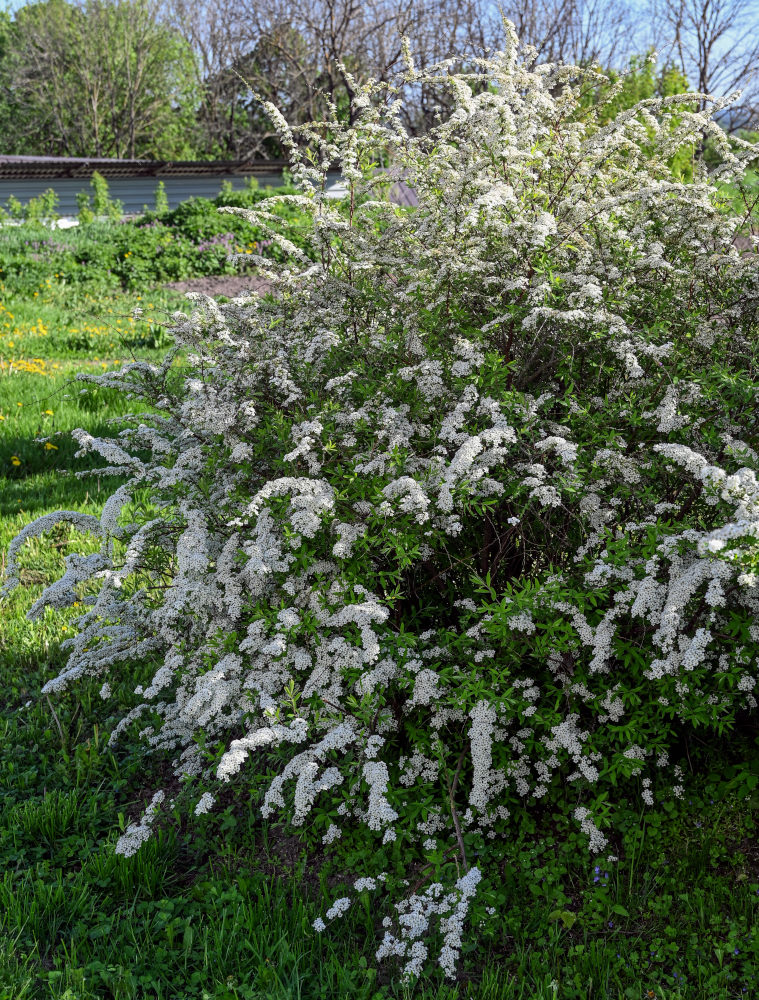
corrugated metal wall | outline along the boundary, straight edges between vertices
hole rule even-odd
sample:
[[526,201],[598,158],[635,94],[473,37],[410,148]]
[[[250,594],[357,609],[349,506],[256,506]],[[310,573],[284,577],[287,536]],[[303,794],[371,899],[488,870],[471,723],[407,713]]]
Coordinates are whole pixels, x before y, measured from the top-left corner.
[[[192,197],[212,198],[220,193],[222,181],[229,181],[236,190],[245,187],[245,175],[221,174],[217,177],[167,176],[160,178],[153,177],[109,178],[108,183],[110,196],[123,202],[125,215],[142,213],[145,205],[152,210],[159,180],[163,180],[170,208]],[[0,204],[4,205],[11,194],[24,204],[47,189],[52,188],[59,196],[58,214],[62,216],[76,216],[78,210],[76,198],[79,191],[91,192],[89,177],[73,178],[31,179],[0,180]],[[275,187],[282,185],[282,177],[280,173],[265,175],[257,174],[256,178],[260,187],[270,184]],[[339,170],[330,179],[330,184],[340,178]]]

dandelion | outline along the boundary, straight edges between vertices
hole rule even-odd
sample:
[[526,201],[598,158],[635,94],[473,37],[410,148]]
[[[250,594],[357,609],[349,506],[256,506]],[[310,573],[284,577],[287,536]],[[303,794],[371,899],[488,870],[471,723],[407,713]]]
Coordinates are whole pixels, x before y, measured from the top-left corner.
[[48,441],[48,442],[45,443],[45,450],[58,450],[58,446],[55,445]]
[[15,455],[11,457],[11,464],[14,466],[19,466],[21,465],[21,461],[18,457],[18,456]]

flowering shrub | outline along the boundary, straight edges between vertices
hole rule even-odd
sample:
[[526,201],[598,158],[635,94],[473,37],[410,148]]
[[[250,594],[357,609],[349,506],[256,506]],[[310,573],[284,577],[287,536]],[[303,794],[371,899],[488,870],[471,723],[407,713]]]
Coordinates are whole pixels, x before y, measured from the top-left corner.
[[[594,71],[534,64],[509,28],[509,46],[480,65],[495,87],[474,97],[467,76],[429,70],[456,98],[453,113],[426,137],[409,139],[379,85],[356,86],[359,118],[351,130],[335,122],[301,127],[314,155],[307,157],[273,107],[301,194],[280,199],[313,215],[309,255],[268,227],[289,264],[256,258],[278,295],[219,303],[195,294],[192,312],[174,316],[176,346],[160,366],[139,362],[104,375],[79,377],[148,400],[154,408],[107,441],[75,430],[81,453],[98,452],[126,482],[106,502],[100,519],[66,510],[31,523],[10,545],[7,588],[16,585],[21,544],[64,520],[103,539],[98,554],[67,556],[65,574],[32,606],[29,617],[85,599],[65,668],[43,690],[52,695],[85,676],[109,677],[137,663],[155,662],[153,675],[110,738],[136,727],[151,746],[170,749],[196,814],[207,813],[227,783],[259,798],[262,816],[284,820],[361,865],[352,895],[340,897],[314,926],[321,931],[367,891],[389,900],[378,958],[397,957],[406,975],[418,974],[433,951],[446,974],[453,976],[468,916],[492,914],[498,875],[488,864],[515,818],[562,781],[571,788],[571,813],[594,855],[605,851],[616,797],[636,789],[655,808],[652,774],[662,768],[679,794],[678,736],[684,727],[729,728],[738,713],[755,709],[759,642],[759,485],[757,481],[757,268],[732,247],[739,221],[721,214],[715,179],[735,177],[758,151],[746,143],[730,148],[708,113],[689,111],[690,94],[645,100],[602,125],[605,109],[582,103]],[[669,164],[706,134],[721,148],[722,161],[710,176],[697,161],[692,184],[674,179]],[[380,145],[419,197],[419,208],[404,212],[382,197],[394,175],[371,173]],[[126,830],[116,849],[129,855],[148,837],[167,793],[158,789],[142,819]],[[327,165],[341,161],[351,197],[338,205],[321,194]],[[266,230],[274,216],[257,207],[229,209]],[[407,78],[422,78],[407,55]]]

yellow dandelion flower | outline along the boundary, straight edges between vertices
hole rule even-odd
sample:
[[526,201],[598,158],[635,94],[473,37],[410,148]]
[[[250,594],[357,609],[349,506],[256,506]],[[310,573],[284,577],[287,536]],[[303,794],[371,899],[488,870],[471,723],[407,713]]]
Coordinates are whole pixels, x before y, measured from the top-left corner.
[[48,409],[49,410],[44,411],[44,414],[47,415],[53,415],[53,411]]
[[18,456],[12,456],[11,459],[11,464],[15,466],[21,466],[21,462]]
[[45,450],[58,450],[58,446],[53,445],[51,442],[46,442],[45,445]]

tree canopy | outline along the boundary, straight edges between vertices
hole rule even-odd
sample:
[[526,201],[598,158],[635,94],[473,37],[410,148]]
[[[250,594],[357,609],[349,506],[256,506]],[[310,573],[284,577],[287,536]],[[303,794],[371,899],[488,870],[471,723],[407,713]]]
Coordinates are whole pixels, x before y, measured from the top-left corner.
[[196,110],[199,101],[192,48],[177,30],[161,22],[156,0],[85,0],[73,4],[62,0],[42,0],[19,9],[11,23],[6,16],[0,28],[0,57],[2,61],[3,107],[0,114],[12,127],[4,130],[6,153],[36,153],[49,155],[135,157],[180,157],[194,155]]

